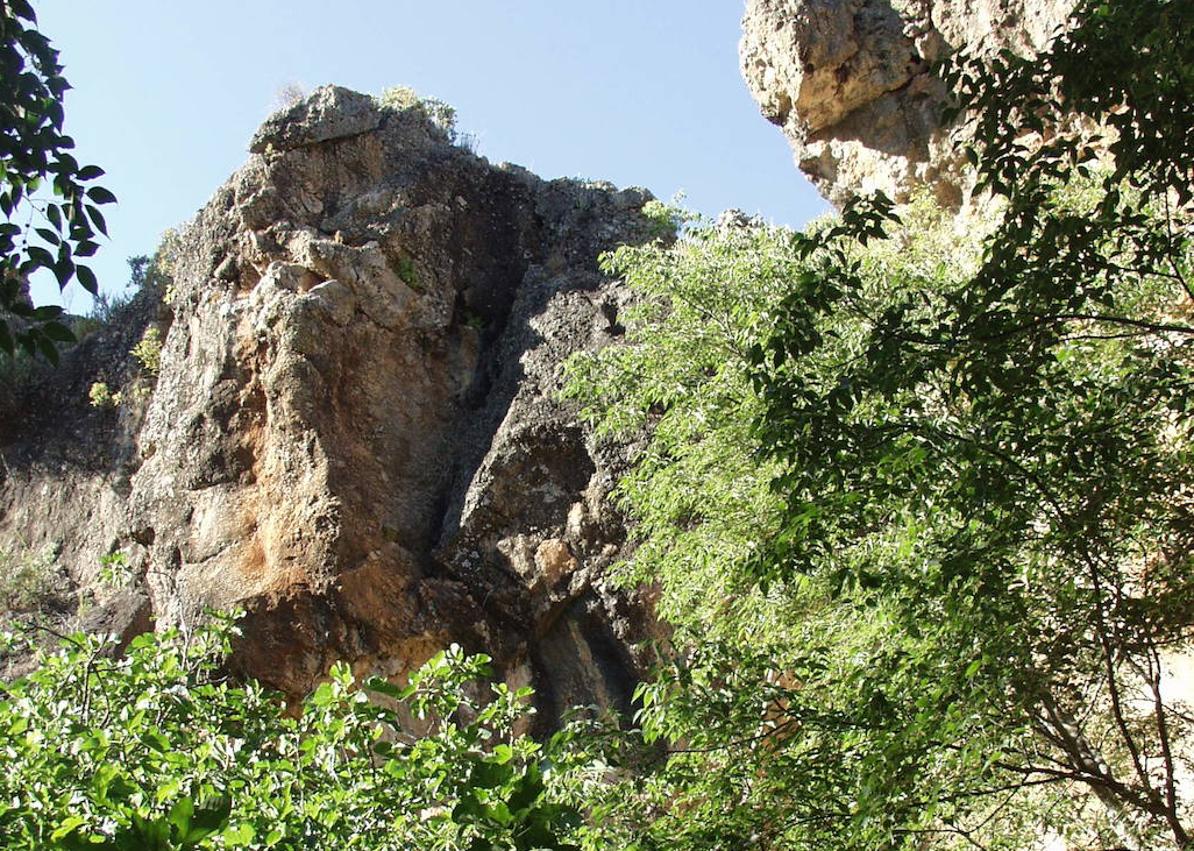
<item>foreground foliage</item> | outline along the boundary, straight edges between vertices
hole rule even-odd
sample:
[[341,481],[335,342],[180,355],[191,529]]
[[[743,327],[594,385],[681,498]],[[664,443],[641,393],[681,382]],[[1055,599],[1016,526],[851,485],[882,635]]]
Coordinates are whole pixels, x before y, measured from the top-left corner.
[[0,224],[0,350],[12,356],[17,345],[29,355],[39,353],[52,363],[58,363],[57,343],[74,341],[73,331],[61,321],[62,308],[51,305],[35,307],[29,302],[25,290],[29,276],[41,270],[53,273],[62,288],[74,278],[93,295],[99,291],[94,272],[80,261],[96,253],[98,234],[106,234],[106,222],[98,207],[116,200],[111,191],[92,183],[105,173],[97,165],[81,165],[71,153],[75,141],[64,133],[63,97],[68,88],[57,54],[46,37],[36,29],[36,15],[27,0],[0,0],[0,211],[5,218]]
[[[0,687],[0,834],[5,848],[126,849],[238,848],[493,849],[569,848],[557,838],[579,821],[572,809],[546,801],[544,774],[549,768],[537,743],[512,731],[525,712],[528,693],[495,685],[488,696],[476,681],[488,674],[485,656],[467,657],[456,646],[434,657],[401,688],[379,679],[358,688],[348,667],[338,665],[295,714],[255,684],[234,685],[219,673],[231,628],[219,624],[186,637],[171,633],[138,637],[119,658],[107,642],[73,636],[30,677]],[[400,732],[414,725],[426,733],[418,738]]]

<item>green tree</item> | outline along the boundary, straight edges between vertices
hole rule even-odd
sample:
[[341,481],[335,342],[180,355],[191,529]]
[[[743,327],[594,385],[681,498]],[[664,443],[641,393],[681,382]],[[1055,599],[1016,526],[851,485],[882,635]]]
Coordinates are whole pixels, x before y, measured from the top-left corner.
[[671,751],[647,782],[627,785],[612,823],[649,847],[903,848],[946,847],[1023,848],[1051,831],[1074,842],[1140,848],[1190,846],[1190,716],[1166,688],[1169,655],[1187,646],[1194,595],[1191,411],[1194,294],[1191,290],[1191,50],[1191,4],[1149,0],[1137,3],[1080,3],[1071,27],[1041,57],[958,58],[946,71],[961,117],[973,125],[975,174],[996,215],[990,233],[967,236],[921,204],[897,214],[883,198],[862,199],[805,235],[699,226],[673,248],[623,249],[611,262],[646,299],[630,323],[628,348],[573,364],[573,387],[607,431],[648,425],[652,436],[621,490],[642,542],[629,575],[660,583],[662,612],[678,622],[682,657],[642,691],[642,732]]
[[95,165],[81,166],[70,152],[75,141],[63,133],[63,96],[69,87],[50,41],[36,29],[35,12],[26,0],[0,0],[0,209],[5,219],[0,225],[0,349],[11,355],[18,344],[29,354],[40,353],[50,362],[58,362],[57,343],[74,341],[74,334],[60,319],[63,310],[56,306],[34,307],[27,297],[28,278],[39,270],[50,270],[63,288],[74,278],[93,295],[99,290],[94,273],[78,259],[91,256],[98,248],[96,233],[106,234],[106,225],[99,207],[115,200],[114,194],[98,185],[87,185],[105,173]]

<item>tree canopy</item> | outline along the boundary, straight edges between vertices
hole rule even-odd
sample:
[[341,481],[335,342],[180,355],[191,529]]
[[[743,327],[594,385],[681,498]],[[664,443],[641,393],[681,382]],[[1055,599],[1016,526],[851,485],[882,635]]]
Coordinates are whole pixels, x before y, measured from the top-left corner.
[[837,218],[802,234],[695,223],[677,245],[620,250],[608,263],[642,294],[625,347],[573,364],[573,387],[603,431],[650,427],[652,440],[621,491],[642,543],[627,575],[662,584],[662,610],[679,624],[682,659],[643,692],[642,729],[675,750],[642,800],[658,847],[713,848],[726,838],[776,848],[1024,847],[1046,835],[1123,847],[1189,846],[1189,715],[1172,690],[1170,667],[1189,639],[1192,595],[1191,312],[1191,49],[1191,5],[1152,0],[1136,4],[1082,2],[1070,27],[1040,56],[957,56],[943,72],[958,100],[952,110],[971,134],[978,204],[994,224],[936,213],[926,200],[898,212],[883,196],[857,199]]

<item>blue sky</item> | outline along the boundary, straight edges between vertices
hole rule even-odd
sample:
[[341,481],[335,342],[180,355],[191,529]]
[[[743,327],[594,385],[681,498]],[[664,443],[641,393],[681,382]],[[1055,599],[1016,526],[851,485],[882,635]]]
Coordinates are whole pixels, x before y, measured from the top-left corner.
[[[781,132],[761,117],[738,72],[737,47],[742,4],[733,0],[507,0],[391,0],[321,0],[209,0],[200,4],[157,0],[44,0],[36,5],[42,30],[57,46],[74,90],[68,93],[66,129],[77,141],[79,159],[107,169],[104,183],[120,200],[105,210],[111,237],[92,263],[105,290],[120,290],[127,280],[127,256],[151,252],[162,230],[189,218],[245,158],[248,141],[287,83],[310,88],[331,82],[371,93],[402,83],[457,107],[459,128],[479,137],[479,152],[493,161],[518,162],[544,177],[579,176],[647,187],[662,199],[684,190],[688,206],[709,214],[733,206],[796,227],[828,208],[796,169]],[[91,301],[75,283],[65,292],[65,302],[73,312],[85,312]],[[58,301],[56,284],[36,282],[37,303]]]

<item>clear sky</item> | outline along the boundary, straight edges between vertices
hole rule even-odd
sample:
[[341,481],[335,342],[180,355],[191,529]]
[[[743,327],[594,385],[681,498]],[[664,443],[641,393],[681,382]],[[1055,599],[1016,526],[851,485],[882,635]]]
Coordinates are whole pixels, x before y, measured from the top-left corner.
[[[711,214],[732,206],[796,227],[828,208],[794,166],[782,133],[761,117],[738,71],[737,50],[742,2],[734,0],[285,0],[35,0],[41,30],[57,46],[73,89],[66,98],[66,131],[76,138],[78,159],[107,169],[102,183],[118,195],[118,204],[105,208],[111,237],[91,263],[106,290],[121,290],[127,280],[127,256],[152,252],[163,229],[188,219],[246,158],[248,141],[287,83],[310,89],[329,82],[372,93],[399,83],[450,102],[458,110],[458,128],[479,137],[478,152],[491,160],[516,162],[545,177],[578,176],[646,187],[663,199],[683,190],[689,207]],[[77,284],[70,284],[63,300],[73,312],[85,312],[91,301]],[[34,282],[37,303],[58,301],[53,280]]]

